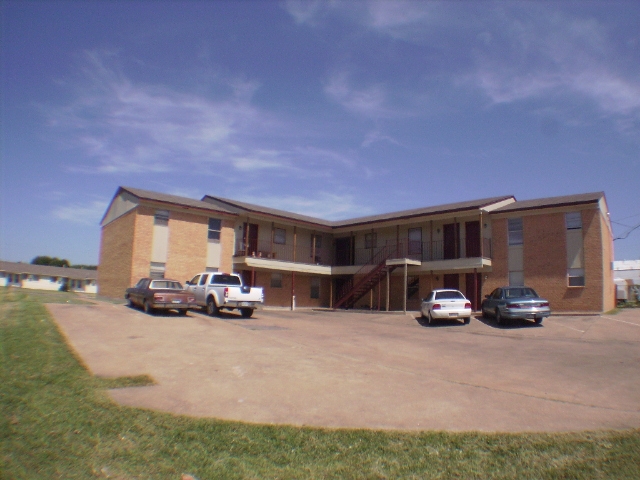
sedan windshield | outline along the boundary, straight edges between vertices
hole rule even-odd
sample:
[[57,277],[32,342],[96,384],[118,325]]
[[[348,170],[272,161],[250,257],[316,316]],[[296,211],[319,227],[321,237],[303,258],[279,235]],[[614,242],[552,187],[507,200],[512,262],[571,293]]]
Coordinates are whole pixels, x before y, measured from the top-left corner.
[[505,289],[505,298],[537,298],[538,296],[534,290],[530,288],[520,287],[522,288],[511,288]]
[[151,283],[150,289],[166,289],[183,290],[182,286],[179,282],[175,281],[160,280],[156,280]]
[[462,294],[461,292],[455,290],[452,290],[448,291],[442,291],[436,292],[435,300],[452,299],[463,299],[465,298]]

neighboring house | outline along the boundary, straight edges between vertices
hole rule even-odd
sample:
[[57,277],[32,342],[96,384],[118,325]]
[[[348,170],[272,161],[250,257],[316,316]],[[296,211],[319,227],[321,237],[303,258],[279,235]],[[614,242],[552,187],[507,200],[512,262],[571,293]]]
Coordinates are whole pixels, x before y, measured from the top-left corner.
[[611,264],[613,257],[611,228],[604,193],[593,193],[518,202],[513,196],[496,197],[338,221],[330,221],[213,196],[205,196],[201,201],[120,186],[103,218],[99,276],[99,294],[121,298],[125,289],[144,276],[168,277],[184,281],[201,271],[239,272],[247,284],[264,287],[266,306],[297,307],[371,308],[389,310],[418,310],[421,299],[433,288],[457,288],[466,294],[477,311],[484,295],[501,285],[526,283],[551,301],[552,308],[557,311],[605,311],[614,307],[615,297]]
[[0,261],[0,286],[12,286],[32,289],[49,290],[59,290],[63,289],[65,285],[71,291],[90,293],[97,294],[97,270],[92,270],[28,264],[30,263]]
[[640,301],[640,260],[624,260],[622,261],[614,261],[613,266],[615,278],[615,282],[617,286],[617,297],[619,300],[634,301]]

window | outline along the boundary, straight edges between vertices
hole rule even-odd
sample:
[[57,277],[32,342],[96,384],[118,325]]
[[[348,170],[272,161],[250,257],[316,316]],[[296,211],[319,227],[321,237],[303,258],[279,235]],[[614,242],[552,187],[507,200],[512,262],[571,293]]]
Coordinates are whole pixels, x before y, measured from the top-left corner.
[[524,286],[524,278],[523,271],[510,271],[509,274],[509,286]]
[[271,288],[282,288],[282,273],[274,272],[271,275],[271,280],[270,284]]
[[318,277],[311,277],[310,280],[310,298],[313,299],[319,299],[320,297],[320,278]]
[[157,210],[155,213],[154,220],[154,224],[159,225],[168,225],[169,215],[169,211],[165,210]]
[[218,272],[219,270],[219,268],[217,267],[206,267],[205,271],[208,272]]
[[221,224],[221,219],[209,218],[208,223],[208,240],[220,240]]
[[273,240],[275,244],[282,244],[282,245],[286,244],[286,230],[281,228],[275,228],[274,231],[274,235]]
[[160,279],[164,278],[165,268],[165,263],[155,262],[151,262],[150,267],[150,272],[149,276],[152,278],[156,279]]
[[208,274],[203,274],[198,284],[201,285],[205,285],[209,276]]
[[522,218],[517,218],[515,219],[508,219],[508,245],[523,245],[523,223]]
[[584,269],[580,268],[568,268],[568,287],[585,287],[585,282]]
[[416,228],[410,228],[408,231],[408,255],[415,254],[422,254],[422,230],[420,226]]
[[365,236],[365,248],[376,248],[377,246],[377,233],[366,233]]
[[565,214],[565,219],[567,231],[568,230],[582,229],[582,223],[581,212],[570,212]]

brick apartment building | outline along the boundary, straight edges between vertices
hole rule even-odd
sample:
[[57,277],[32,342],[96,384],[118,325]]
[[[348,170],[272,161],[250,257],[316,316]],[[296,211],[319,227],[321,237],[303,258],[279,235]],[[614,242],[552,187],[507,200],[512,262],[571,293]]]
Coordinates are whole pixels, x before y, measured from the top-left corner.
[[386,310],[418,310],[420,301],[432,288],[459,288],[478,310],[482,297],[498,286],[527,284],[549,299],[554,311],[603,312],[615,306],[612,234],[605,197],[602,192],[520,201],[510,195],[338,221],[330,221],[212,196],[197,200],[120,186],[103,217],[98,286],[100,295],[122,297],[126,288],[144,276],[165,277],[185,281],[201,271],[239,272],[246,283],[265,288],[265,305],[277,307],[303,307],[366,308]]

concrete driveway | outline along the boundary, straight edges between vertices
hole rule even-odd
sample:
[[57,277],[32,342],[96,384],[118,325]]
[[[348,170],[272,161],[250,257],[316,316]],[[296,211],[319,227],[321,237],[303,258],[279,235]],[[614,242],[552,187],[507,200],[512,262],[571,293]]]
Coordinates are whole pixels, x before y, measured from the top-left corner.
[[640,424],[640,310],[628,310],[614,316],[552,316],[540,326],[522,321],[500,329],[493,321],[473,318],[468,327],[456,322],[425,326],[412,314],[295,311],[260,311],[250,320],[229,313],[215,319],[202,314],[149,316],[125,306],[98,302],[93,305],[47,305],[64,334],[93,374],[100,376],[152,375],[158,385],[111,390],[109,395],[120,404],[194,416],[263,423],[406,430],[555,431],[638,428]]

